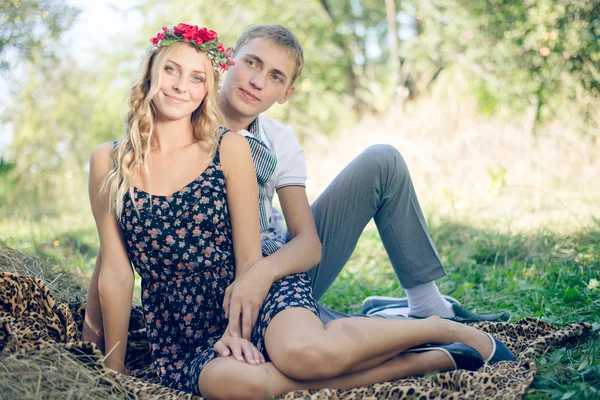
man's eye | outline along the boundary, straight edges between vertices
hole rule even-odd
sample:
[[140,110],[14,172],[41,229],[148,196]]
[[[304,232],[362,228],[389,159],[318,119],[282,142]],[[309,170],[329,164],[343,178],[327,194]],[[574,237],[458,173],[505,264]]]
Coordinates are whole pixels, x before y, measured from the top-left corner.
[[246,61],[247,65],[252,66],[254,66],[254,62],[252,60],[248,60]]

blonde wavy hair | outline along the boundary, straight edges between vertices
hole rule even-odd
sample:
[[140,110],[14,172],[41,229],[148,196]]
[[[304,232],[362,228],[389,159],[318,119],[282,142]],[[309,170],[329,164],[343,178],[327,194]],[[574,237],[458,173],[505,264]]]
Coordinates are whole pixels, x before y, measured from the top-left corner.
[[[110,208],[120,218],[123,208],[125,194],[129,193],[132,200],[134,199],[133,186],[134,177],[140,172],[140,168],[144,168],[145,172],[149,174],[147,162],[153,143],[154,121],[156,117],[156,111],[152,102],[154,96],[160,91],[162,72],[169,56],[177,47],[184,45],[194,47],[188,43],[181,42],[149,51],[143,60],[139,71],[130,90],[130,108],[127,118],[127,128],[124,140],[114,146],[112,153],[114,165],[106,177],[102,189],[108,191]],[[207,58],[210,65],[206,65],[206,78],[207,92],[202,104],[192,113],[191,118],[194,135],[200,140],[204,140],[213,145],[210,157],[214,154],[218,140],[219,126],[223,120],[217,105],[216,98],[220,74],[213,68],[211,60]],[[137,205],[133,202],[136,209]]]

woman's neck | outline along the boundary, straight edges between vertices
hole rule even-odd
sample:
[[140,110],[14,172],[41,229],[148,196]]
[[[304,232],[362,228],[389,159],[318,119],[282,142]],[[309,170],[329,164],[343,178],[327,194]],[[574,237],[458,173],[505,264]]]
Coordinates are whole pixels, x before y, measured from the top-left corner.
[[194,133],[191,121],[183,119],[179,120],[164,120],[156,119],[154,123],[153,144],[158,152],[169,152],[189,145],[198,141]]

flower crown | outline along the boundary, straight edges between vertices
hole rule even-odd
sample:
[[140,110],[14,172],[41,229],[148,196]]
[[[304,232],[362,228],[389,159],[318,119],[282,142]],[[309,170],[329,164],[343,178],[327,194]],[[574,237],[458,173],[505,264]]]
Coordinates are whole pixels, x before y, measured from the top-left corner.
[[216,72],[221,73],[225,71],[231,66],[235,65],[235,62],[231,59],[231,55],[218,40],[218,35],[215,31],[204,28],[198,28],[198,26],[179,23],[172,30],[165,26],[162,27],[162,32],[160,32],[149,41],[154,45],[154,49],[161,47],[165,47],[178,42],[186,42],[191,44],[198,49],[206,52],[209,59],[213,60],[213,66]]

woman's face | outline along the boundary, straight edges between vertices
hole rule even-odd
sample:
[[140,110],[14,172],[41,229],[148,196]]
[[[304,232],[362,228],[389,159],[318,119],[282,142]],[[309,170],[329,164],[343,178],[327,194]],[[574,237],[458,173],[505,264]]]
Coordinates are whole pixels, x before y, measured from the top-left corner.
[[158,114],[158,119],[177,120],[185,118],[190,120],[192,114],[200,105],[206,96],[208,88],[207,81],[210,72],[207,68],[212,68],[211,63],[204,52],[199,52],[190,45],[182,44],[177,46],[168,57],[161,73],[161,83],[159,92],[153,97],[153,102]]

